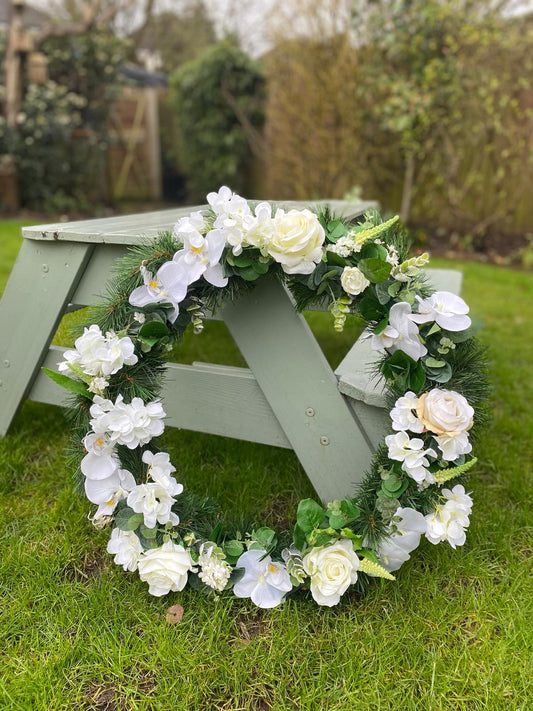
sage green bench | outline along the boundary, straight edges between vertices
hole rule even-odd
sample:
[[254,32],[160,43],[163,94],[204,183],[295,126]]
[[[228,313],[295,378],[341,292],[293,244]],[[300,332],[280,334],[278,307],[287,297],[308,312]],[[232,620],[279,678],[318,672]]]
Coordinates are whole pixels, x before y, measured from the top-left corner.
[[[319,496],[325,501],[352,495],[354,484],[361,480],[371,461],[372,454],[389,426],[382,385],[369,377],[377,356],[366,340],[358,340],[335,372],[331,370],[304,317],[295,311],[290,295],[277,280],[264,278],[249,295],[226,307],[211,317],[225,322],[249,367],[239,368],[206,363],[168,364],[163,397],[168,426],[215,434],[294,450]],[[64,392],[41,372],[42,365],[55,370],[65,349],[49,345],[64,313],[94,303],[103,290],[117,259],[124,255],[126,248],[169,229],[194,207],[152,213],[23,228],[24,241],[0,304],[0,434],[5,436],[19,407],[25,399],[61,406]],[[451,271],[427,270],[435,288],[460,293],[461,275]],[[337,214],[356,216],[377,204],[328,201]],[[302,203],[283,204],[302,207]]]

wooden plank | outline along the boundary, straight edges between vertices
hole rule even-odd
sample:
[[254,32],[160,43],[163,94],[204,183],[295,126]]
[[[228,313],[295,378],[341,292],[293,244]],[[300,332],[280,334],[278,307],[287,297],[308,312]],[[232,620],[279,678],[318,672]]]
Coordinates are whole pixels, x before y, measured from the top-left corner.
[[[207,209],[208,205],[200,205],[148,213],[99,219],[27,227],[23,228],[23,234],[26,239],[62,241],[80,241],[92,243],[127,244],[135,244],[147,238],[152,238],[161,232],[171,230],[177,220],[195,210]],[[349,217],[356,217],[377,204],[372,202],[352,203],[345,201],[321,201],[310,203],[300,201],[296,202],[274,203],[274,205],[302,208],[308,206],[313,207],[333,203],[337,211]]]
[[265,278],[247,297],[225,307],[222,314],[227,325],[319,496],[325,501],[352,495],[355,483],[361,480],[371,461],[371,450],[345,401],[338,391],[336,380],[305,319],[291,308],[286,292],[280,283],[273,279]]
[[0,304],[0,331],[2,338],[0,345],[0,435],[6,433],[19,407],[31,386],[70,297],[92,251],[92,246],[87,244],[69,244],[61,245],[24,240]]
[[[291,446],[271,408],[264,396],[255,378],[249,369],[201,364],[190,366],[168,362],[162,397],[166,416],[165,425],[174,427],[240,439],[252,442],[287,448]],[[56,405],[65,403],[66,392],[41,372],[37,376],[28,396],[30,400]],[[57,371],[57,363],[63,360],[64,348],[51,346],[42,365]]]

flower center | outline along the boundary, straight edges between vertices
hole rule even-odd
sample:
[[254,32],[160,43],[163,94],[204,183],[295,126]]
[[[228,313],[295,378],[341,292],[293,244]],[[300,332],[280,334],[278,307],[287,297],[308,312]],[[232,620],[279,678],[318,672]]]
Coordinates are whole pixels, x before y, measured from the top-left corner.
[[203,251],[204,247],[204,245],[202,245],[198,247],[192,246],[190,250],[196,253],[199,254]]

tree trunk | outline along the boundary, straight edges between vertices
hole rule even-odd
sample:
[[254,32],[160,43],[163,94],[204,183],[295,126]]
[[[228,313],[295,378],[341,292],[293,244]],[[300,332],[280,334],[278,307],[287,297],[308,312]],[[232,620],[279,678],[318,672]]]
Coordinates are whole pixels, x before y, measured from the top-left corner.
[[11,0],[10,7],[8,37],[5,59],[5,111],[7,124],[12,129],[16,126],[17,115],[20,109],[22,97],[22,53],[25,49],[25,33],[23,24],[24,2],[20,0],[16,3]]
[[415,170],[415,160],[414,156],[411,152],[407,157],[405,167],[402,193],[402,197],[400,213],[400,217],[403,223],[407,223],[410,217],[412,196],[414,184]]

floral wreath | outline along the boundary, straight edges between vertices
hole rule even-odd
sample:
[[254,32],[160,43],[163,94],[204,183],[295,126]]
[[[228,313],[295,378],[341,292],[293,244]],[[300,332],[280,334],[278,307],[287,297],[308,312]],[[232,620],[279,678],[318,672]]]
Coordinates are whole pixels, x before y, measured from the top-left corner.
[[[274,209],[266,201],[252,205],[225,186],[207,196],[210,209],[178,220],[173,232],[131,250],[122,261],[103,304],[92,309],[91,320],[56,371],[45,372],[75,394],[71,408],[80,473],[88,500],[98,507],[90,518],[96,527],[112,526],[107,550],[126,571],[136,571],[155,597],[182,590],[187,584],[217,596],[227,589],[265,609],[276,606],[298,589],[308,590],[319,605],[334,606],[352,585],[361,592],[373,577],[389,578],[409,557],[424,535],[433,545],[445,541],[455,548],[464,544],[473,501],[461,482],[475,462],[470,438],[481,421],[486,390],[484,350],[474,337],[468,306],[461,297],[445,291],[431,292],[422,269],[428,261],[427,253],[410,259],[397,217],[383,222],[375,211],[353,222],[334,216],[327,207],[319,211]],[[392,432],[377,449],[371,467],[353,497],[322,505],[309,498],[299,502],[294,531],[278,533],[264,525],[243,533],[228,525],[209,500],[185,494],[168,455],[155,442],[163,432],[165,415],[159,396],[166,355],[190,324],[200,334],[206,311],[215,311],[225,300],[238,298],[267,272],[280,279],[293,294],[298,311],[317,301],[329,306],[336,330],[342,330],[348,312],[362,316],[373,348],[383,353],[378,368],[387,385]],[[452,489],[441,486],[452,479]]]

